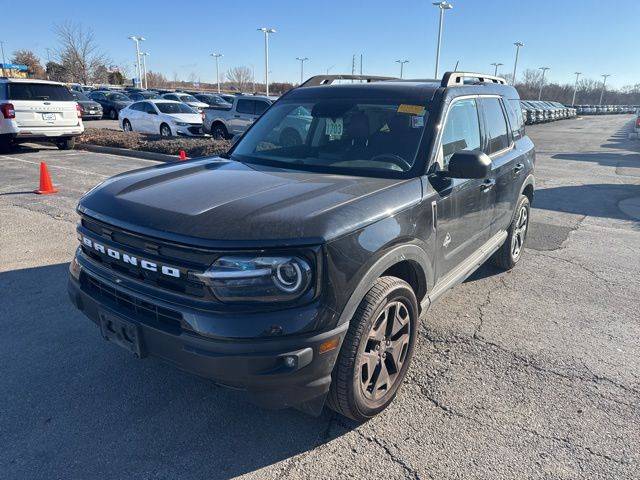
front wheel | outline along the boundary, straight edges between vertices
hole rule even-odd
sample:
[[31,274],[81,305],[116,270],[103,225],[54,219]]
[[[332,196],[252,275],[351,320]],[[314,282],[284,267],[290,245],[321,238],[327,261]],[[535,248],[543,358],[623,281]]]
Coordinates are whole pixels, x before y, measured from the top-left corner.
[[364,421],[383,411],[394,399],[406,373],[412,356],[418,327],[418,308],[416,296],[409,284],[396,277],[387,276],[379,278],[363,299],[352,319],[335,366],[328,399],[328,406],[337,412],[356,421]]
[[500,268],[506,270],[512,269],[520,259],[522,255],[529,225],[530,211],[530,201],[525,195],[521,195],[517,204],[512,222],[508,229],[508,235],[503,244],[493,257],[494,264]]
[[167,124],[163,123],[160,127],[160,135],[164,137],[171,137],[172,135],[171,129],[170,128]]

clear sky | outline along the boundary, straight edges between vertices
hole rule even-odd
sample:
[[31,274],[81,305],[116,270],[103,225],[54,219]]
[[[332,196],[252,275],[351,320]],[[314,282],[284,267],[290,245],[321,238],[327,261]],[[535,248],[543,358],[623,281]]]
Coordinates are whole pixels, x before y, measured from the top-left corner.
[[[171,79],[176,71],[180,79],[187,80],[192,72],[203,81],[215,81],[215,65],[209,53],[218,51],[224,54],[221,69],[237,66],[254,66],[257,79],[264,76],[263,36],[256,28],[266,26],[277,28],[270,45],[271,81],[299,81],[299,65],[296,56],[310,57],[305,67],[305,76],[324,72],[333,65],[331,73],[351,73],[351,54],[364,55],[364,73],[397,76],[400,68],[394,61],[402,57],[411,61],[405,67],[405,77],[433,77],[439,11],[427,0],[325,0],[315,1],[295,0],[204,2],[185,0],[178,2],[138,0],[130,1],[0,0],[0,10],[3,18],[0,40],[4,41],[7,55],[19,48],[32,49],[46,60],[46,47],[56,48],[53,24],[73,20],[93,29],[101,48],[118,64],[128,64],[131,73],[135,56],[133,43],[126,38],[132,34],[145,35],[144,50],[149,51],[148,68],[163,73]],[[517,70],[549,66],[548,76],[552,81],[572,82],[576,70],[593,79],[604,73],[612,74],[607,84],[617,87],[640,82],[638,27],[640,20],[640,0],[528,0],[451,0],[455,8],[446,12],[440,71],[452,70],[459,59],[461,70],[492,72],[491,62],[502,62],[504,74],[512,71],[514,56],[513,41],[525,42]]]

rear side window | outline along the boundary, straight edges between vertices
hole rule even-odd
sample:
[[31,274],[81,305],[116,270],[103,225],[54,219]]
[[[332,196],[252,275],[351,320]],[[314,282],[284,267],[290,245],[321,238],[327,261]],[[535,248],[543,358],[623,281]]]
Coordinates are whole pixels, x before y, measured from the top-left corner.
[[443,168],[446,168],[452,155],[458,151],[465,150],[479,150],[481,145],[480,138],[480,128],[478,114],[477,103],[475,99],[464,99],[453,103],[448,113],[442,137],[442,150]]
[[143,103],[142,102],[138,102],[131,105],[129,107],[130,110],[139,111],[144,111]]
[[237,105],[237,112],[240,113],[250,114],[254,114],[255,106],[254,108],[255,101],[251,100],[238,100]]
[[33,83],[8,83],[8,98],[12,100],[34,100],[57,101],[75,101],[69,90],[64,85],[57,85]]
[[266,111],[270,105],[269,103],[261,101],[255,101],[255,113],[256,115],[260,115]]
[[488,144],[485,152],[489,155],[507,148],[510,145],[506,121],[501,102],[498,98],[483,98],[482,101],[486,127],[486,133]]
[[506,108],[513,135],[514,140],[518,140],[524,136],[524,122],[522,114],[522,111],[519,100],[507,100],[506,103],[507,108]]

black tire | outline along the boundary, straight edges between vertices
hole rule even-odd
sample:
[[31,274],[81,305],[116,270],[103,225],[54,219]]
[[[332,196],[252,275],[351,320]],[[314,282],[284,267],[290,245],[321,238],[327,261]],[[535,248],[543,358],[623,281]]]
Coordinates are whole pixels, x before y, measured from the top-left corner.
[[227,139],[229,135],[225,125],[219,122],[215,122],[211,127],[211,134],[213,138],[218,139]]
[[[418,327],[418,308],[416,296],[409,284],[396,277],[386,276],[378,279],[361,302],[351,321],[335,366],[327,404],[333,410],[347,417],[360,422],[368,420],[382,411],[393,401],[409,366],[413,353]],[[376,325],[380,325],[386,311],[388,316],[392,308],[396,308],[394,320],[404,308],[406,324],[393,335],[394,322],[379,328],[384,336],[382,342],[373,338],[380,332],[375,330]],[[394,338],[403,343],[397,350],[401,365],[399,369],[390,368],[397,363],[394,353],[390,353],[388,358],[376,347],[389,348],[389,343],[396,344]],[[387,376],[386,389],[379,389],[377,381],[381,378],[382,364]],[[364,361],[372,355],[378,363],[369,371],[370,362]],[[403,338],[398,337],[402,332]]]
[[280,146],[285,147],[290,147],[300,145],[303,143],[302,138],[296,130],[292,128],[287,128],[281,132],[279,140]]
[[128,119],[124,119],[123,122],[123,131],[128,132],[132,132],[132,126],[129,120]]
[[170,128],[166,123],[162,123],[160,127],[160,135],[164,137],[171,137],[172,135],[171,129]]
[[[510,270],[516,265],[522,256],[527,234],[529,229],[530,211],[530,203],[528,197],[521,195],[516,206],[511,224],[508,229],[508,234],[502,246],[497,250],[492,259],[494,264],[498,267],[504,270]],[[523,211],[526,216],[524,220],[524,225],[517,226],[522,222],[522,217]],[[518,246],[517,251],[514,250],[515,242],[518,242]]]
[[66,138],[57,140],[56,143],[57,148],[61,150],[70,150],[74,149],[75,145],[75,138],[71,137],[72,138]]
[[114,109],[110,109],[109,112],[109,118],[112,120],[117,120],[118,118],[118,112]]
[[0,135],[0,153],[8,153],[11,149],[13,145],[12,138],[8,135]]

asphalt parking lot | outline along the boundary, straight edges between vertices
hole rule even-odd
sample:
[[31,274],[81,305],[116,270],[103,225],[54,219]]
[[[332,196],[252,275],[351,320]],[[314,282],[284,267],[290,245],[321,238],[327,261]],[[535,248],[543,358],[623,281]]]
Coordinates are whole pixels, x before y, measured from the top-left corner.
[[[0,365],[0,477],[10,479],[100,479],[355,478],[474,478],[625,479],[640,477],[640,142],[627,139],[631,115],[586,117],[527,128],[537,147],[537,189],[527,252],[517,269],[504,274],[486,265],[424,315],[416,353],[405,385],[391,408],[364,425],[353,424],[327,410],[317,419],[295,411],[265,411],[252,406],[237,394],[153,360],[136,361],[126,352],[102,340],[95,326],[73,308],[66,295],[67,267],[76,246],[74,206],[82,192],[111,175],[155,162],[77,151],[67,152],[45,147],[27,147],[0,158]],[[34,195],[39,161],[46,160],[59,193],[48,197]]]

